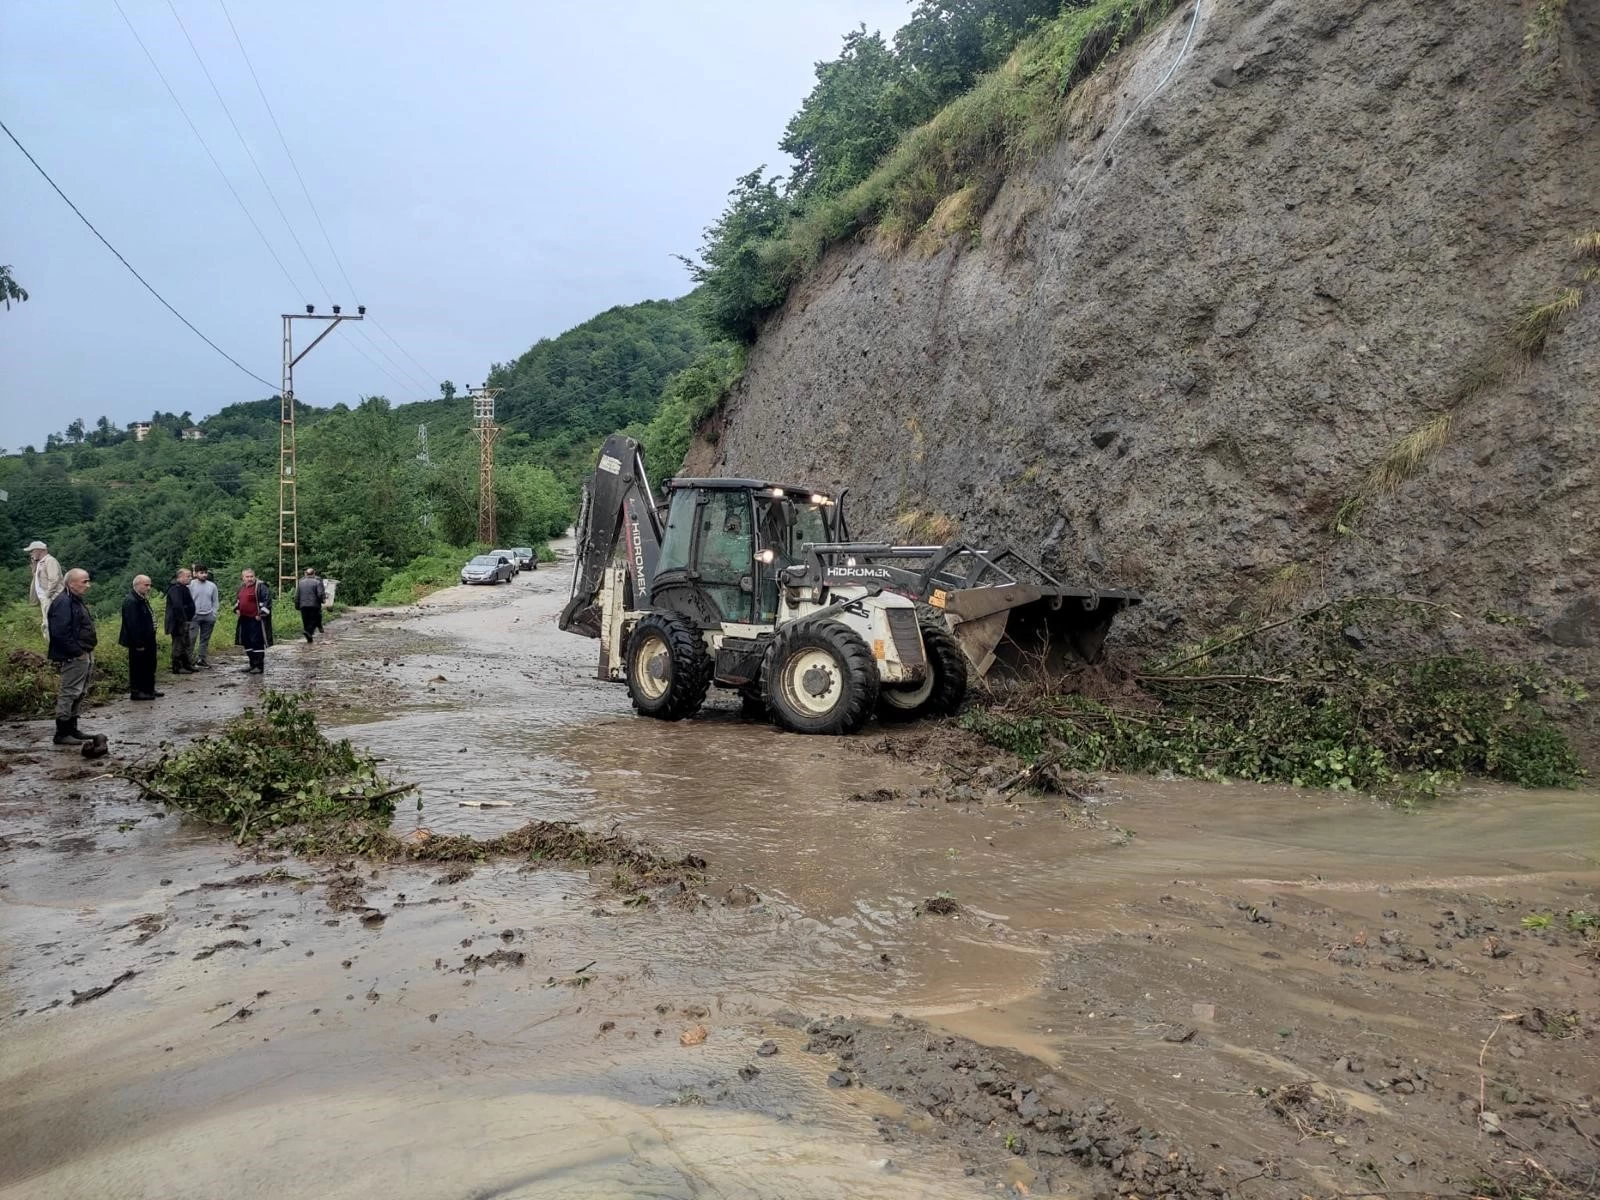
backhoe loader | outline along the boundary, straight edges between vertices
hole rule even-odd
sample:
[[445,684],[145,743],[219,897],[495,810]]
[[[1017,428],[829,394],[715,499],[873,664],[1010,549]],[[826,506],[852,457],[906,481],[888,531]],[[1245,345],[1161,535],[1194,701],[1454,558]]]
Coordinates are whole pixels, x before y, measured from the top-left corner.
[[576,531],[577,550],[572,593],[559,618],[560,628],[600,639],[599,679],[626,682],[637,712],[674,721],[698,712],[712,684],[739,692],[747,707],[798,733],[851,733],[876,714],[887,721],[953,713],[961,706],[971,675],[1059,671],[1069,660],[1096,660],[1115,613],[1141,601],[1133,592],[1067,588],[1013,550],[987,551],[960,544],[916,547],[852,541],[840,498],[799,486],[742,478],[672,478],[658,500],[646,475],[641,444],[620,433],[605,440],[595,473],[586,481]]

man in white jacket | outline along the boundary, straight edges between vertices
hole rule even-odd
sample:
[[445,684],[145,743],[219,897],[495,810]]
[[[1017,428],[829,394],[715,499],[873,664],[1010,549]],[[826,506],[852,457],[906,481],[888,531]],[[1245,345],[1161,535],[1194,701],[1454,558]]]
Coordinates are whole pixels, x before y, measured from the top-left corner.
[[49,628],[48,613],[51,604],[64,588],[64,575],[58,560],[48,552],[46,542],[35,540],[27,546],[32,571],[29,601],[38,605],[41,612],[41,628],[47,645],[49,640]]

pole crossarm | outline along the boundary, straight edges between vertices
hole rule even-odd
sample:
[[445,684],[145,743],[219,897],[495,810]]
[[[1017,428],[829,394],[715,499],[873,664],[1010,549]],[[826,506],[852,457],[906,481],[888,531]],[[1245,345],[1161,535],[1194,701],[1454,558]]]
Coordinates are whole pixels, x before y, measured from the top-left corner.
[[[342,322],[364,320],[365,307],[361,306],[356,315],[342,314],[282,313],[282,382],[280,394],[280,440],[278,550],[278,595],[291,594],[299,576],[299,551],[296,411],[293,386],[293,368]],[[298,354],[294,354],[292,339],[293,321],[323,321],[326,327]]]

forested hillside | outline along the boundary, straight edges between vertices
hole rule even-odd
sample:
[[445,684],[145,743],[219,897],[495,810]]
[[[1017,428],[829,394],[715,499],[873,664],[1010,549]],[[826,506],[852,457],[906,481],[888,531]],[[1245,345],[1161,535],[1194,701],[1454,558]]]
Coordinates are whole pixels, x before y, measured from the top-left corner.
[[[103,417],[96,422],[74,419],[40,451],[30,447],[1,459],[0,543],[16,550],[0,561],[0,587],[9,603],[26,594],[26,561],[19,548],[34,538],[44,538],[64,565],[86,565],[102,584],[95,599],[110,606],[136,572],[166,579],[181,561],[205,560],[230,580],[246,565],[276,576],[279,403],[275,397],[226,407],[210,417],[157,412],[143,441]],[[474,539],[478,498],[477,446],[468,433],[471,401],[447,384],[439,401],[393,407],[376,395],[352,407],[298,408],[301,561],[341,580],[341,598],[359,604],[416,559],[452,564]],[[489,383],[504,388],[496,413],[506,430],[497,449],[496,503],[502,543],[539,544],[563,530],[573,510],[577,469],[607,432],[654,418],[668,381],[707,344],[687,298],[614,308],[555,338],[542,340],[513,362],[489,369]],[[426,463],[418,427],[428,430]]]

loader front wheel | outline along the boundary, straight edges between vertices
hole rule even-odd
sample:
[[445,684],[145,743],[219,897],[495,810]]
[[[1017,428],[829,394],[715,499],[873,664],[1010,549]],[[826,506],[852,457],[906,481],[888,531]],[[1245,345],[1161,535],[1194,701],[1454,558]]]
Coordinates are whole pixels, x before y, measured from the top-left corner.
[[626,678],[633,706],[640,714],[665,720],[678,720],[694,715],[704,702],[711,680],[713,664],[698,630],[682,617],[670,612],[654,612],[640,619],[629,638],[626,659]]
[[857,731],[871,716],[879,695],[879,674],[870,650],[857,634],[841,623],[829,620],[799,622],[780,630],[769,649],[763,673],[763,687],[767,704],[778,724],[797,733],[848,734]]
[[883,686],[880,698],[880,717],[886,721],[908,721],[926,717],[945,717],[957,712],[965,698],[968,686],[967,657],[958,642],[941,617],[924,619],[918,623],[929,668],[928,676],[922,683],[898,687]]

